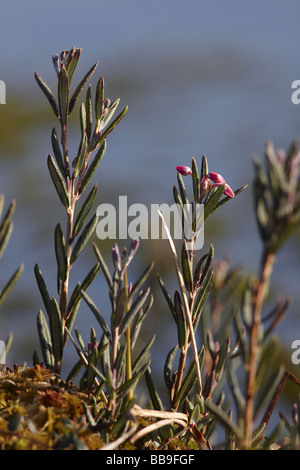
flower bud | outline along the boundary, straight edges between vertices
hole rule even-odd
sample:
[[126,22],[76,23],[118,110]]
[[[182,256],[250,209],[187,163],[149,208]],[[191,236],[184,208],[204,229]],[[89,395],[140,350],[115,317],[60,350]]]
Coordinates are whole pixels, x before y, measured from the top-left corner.
[[212,172],[208,173],[207,177],[215,183],[219,185],[221,185],[225,183],[225,179],[219,174],[215,172]]
[[185,166],[177,166],[176,169],[180,174],[184,176],[191,175],[192,175],[192,171],[189,167]]
[[225,186],[224,195],[229,196],[227,197],[233,198],[235,195],[233,191],[229,185],[227,183]]

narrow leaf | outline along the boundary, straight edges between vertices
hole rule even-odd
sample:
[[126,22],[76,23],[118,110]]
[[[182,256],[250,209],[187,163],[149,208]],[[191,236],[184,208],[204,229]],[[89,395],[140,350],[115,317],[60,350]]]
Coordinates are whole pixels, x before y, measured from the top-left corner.
[[154,262],[152,262],[145,270],[139,278],[134,284],[128,296],[128,300],[129,302],[132,298],[137,292],[143,284],[144,284],[152,270],[154,265]]
[[51,340],[55,362],[56,367],[60,361],[62,356],[63,346],[63,337],[62,322],[61,313],[58,305],[56,299],[52,297],[50,303],[51,308],[50,312],[49,321]]
[[110,274],[106,264],[98,248],[94,242],[93,246],[96,256],[100,264],[102,270],[107,282],[109,287],[111,288],[113,284],[113,282]]
[[57,129],[53,128],[51,136],[51,141],[55,159],[58,166],[63,176],[64,174],[65,176],[65,169],[63,161],[62,152],[61,154],[60,146],[56,130]]
[[105,153],[107,144],[105,143],[107,142],[103,142],[103,143],[98,150],[90,165],[87,169],[83,178],[79,189],[80,193],[81,194],[84,190],[97,169]]
[[174,305],[170,295],[160,275],[158,274],[157,274],[160,287],[166,300],[172,314],[175,321],[176,323],[176,313]]
[[175,347],[171,349],[167,356],[164,367],[164,379],[167,387],[170,392],[171,390],[173,385],[172,376],[172,370],[173,364],[178,347],[178,345],[175,346]]
[[73,230],[73,237],[77,235],[81,229],[92,207],[96,197],[97,191],[97,185],[94,185],[94,186],[86,198],[78,214],[74,223]]
[[182,303],[180,296],[178,292],[179,291],[175,291],[174,298],[174,303],[176,314],[176,324],[177,328],[178,338],[179,347],[181,348],[185,346],[186,344],[188,331],[187,326],[184,309]]
[[18,280],[22,273],[24,268],[24,267],[23,263],[15,272],[9,280],[3,289],[0,293],[0,305],[3,302],[11,290]]
[[62,68],[59,75],[58,86],[58,97],[60,117],[60,122],[65,126],[66,126],[69,112],[69,80],[67,71],[65,67],[62,67]]
[[134,318],[142,308],[150,292],[150,288],[148,288],[148,289],[140,294],[136,300],[131,306],[128,312],[125,316],[121,322],[119,329],[119,335],[123,334],[126,329],[128,325],[130,325]]
[[215,189],[215,188],[209,193],[208,197],[205,202],[204,209],[204,222],[208,217],[208,216],[216,210],[217,203],[218,203],[223,193],[225,188],[225,184],[224,184]]
[[45,95],[49,102],[55,115],[58,117],[59,115],[59,110],[57,102],[51,90],[41,77],[36,71],[34,75],[39,86]]
[[81,93],[85,86],[92,76],[94,72],[97,67],[98,63],[94,64],[81,81],[75,90],[70,100],[69,107],[69,114],[71,113]]
[[70,264],[72,265],[75,261],[85,246],[95,229],[98,221],[98,216],[95,214],[90,221],[86,226],[75,245],[71,255]]
[[69,79],[70,83],[71,83],[72,78],[77,66],[82,49],[76,49],[73,47],[70,51],[66,60],[66,66]]
[[[174,400],[174,408],[176,409],[180,406],[187,396],[192,386],[193,386],[197,379],[196,370],[196,366],[195,361],[193,361],[185,375],[180,388],[177,395]],[[198,359],[200,370],[201,370],[203,364],[205,352],[205,349],[203,345],[202,347],[198,353]]]
[[6,248],[12,233],[13,229],[13,224],[10,220],[5,226],[1,232],[0,237],[0,258],[1,258]]
[[196,161],[193,157],[192,159],[192,170],[193,190],[195,204],[200,202],[200,181],[198,169],[196,162]]
[[37,263],[34,268],[34,271],[39,290],[43,300],[44,305],[49,316],[50,301],[50,297],[41,271]]
[[187,244],[185,240],[184,241],[182,245],[181,255],[182,267],[182,272],[184,280],[185,286],[190,294],[193,290],[193,282],[192,263],[190,257],[190,253],[188,249],[187,248]]
[[108,327],[103,317],[98,309],[94,303],[88,295],[82,289],[81,293],[83,298],[95,316],[98,322],[107,338],[111,337],[110,336],[110,332]]
[[155,339],[156,335],[154,334],[152,338],[150,339],[141,352],[138,356],[134,363],[132,368],[132,372],[133,374],[138,371],[138,369],[144,360],[148,353]]
[[37,319],[37,326],[40,343],[41,348],[43,357],[45,364],[45,366],[51,370],[53,369],[55,360],[54,359],[53,351],[50,334],[47,323],[42,310],[40,310]]
[[85,103],[86,117],[86,132],[88,139],[90,141],[92,130],[93,117],[92,108],[91,87],[91,85],[90,84],[87,90]]
[[127,113],[128,107],[125,107],[123,110],[114,120],[106,129],[102,134],[98,141],[97,140],[96,146],[95,148],[101,144],[107,137],[117,125],[125,115]]
[[82,167],[86,158],[88,145],[86,132],[83,130],[82,132],[82,136],[77,154],[77,155],[72,163],[73,169],[73,178],[75,178]]
[[155,386],[150,367],[148,367],[145,373],[145,377],[147,386],[148,388],[152,403],[154,409],[157,410],[163,411],[163,405],[157,390]]
[[60,224],[59,222],[56,226],[55,231],[55,251],[58,270],[59,279],[63,281],[65,281],[67,277],[68,270],[68,266],[66,250],[65,241],[62,229]]
[[99,79],[96,86],[95,105],[95,113],[96,121],[100,121],[102,114],[103,109],[104,93],[104,79],[102,74]]
[[69,206],[69,196],[65,183],[61,174],[52,156],[49,153],[47,162],[49,171],[53,182],[58,194],[61,201],[64,206],[64,207],[68,208]]
[[69,301],[67,309],[68,315],[70,315],[72,311],[79,301],[80,301],[81,297],[81,290],[87,291],[86,290],[95,278],[100,268],[100,263],[97,263],[89,272],[81,283],[79,281],[78,283],[74,289]]

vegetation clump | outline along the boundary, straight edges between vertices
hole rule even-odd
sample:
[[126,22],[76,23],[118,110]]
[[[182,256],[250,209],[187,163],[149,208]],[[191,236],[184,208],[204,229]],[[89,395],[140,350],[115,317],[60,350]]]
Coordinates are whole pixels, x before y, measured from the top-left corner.
[[[280,342],[273,331],[287,312],[291,299],[280,297],[268,312],[266,306],[269,299],[271,278],[278,252],[286,242],[300,228],[300,154],[295,143],[285,152],[275,150],[271,142],[266,144],[264,164],[257,156],[254,160],[253,199],[262,250],[258,274],[248,274],[224,260],[217,261],[213,244],[204,254],[197,245],[208,219],[225,204],[234,204],[248,184],[233,190],[223,175],[209,170],[207,157],[192,158],[191,167],[177,165],[177,183],[172,190],[183,228],[190,224],[189,234],[185,230],[177,248],[163,213],[159,211],[172,256],[175,284],[173,293],[159,272],[157,278],[167,314],[176,327],[174,346],[166,353],[162,377],[167,394],[166,402],[161,398],[151,366],[151,352],[156,336],[140,341],[144,321],[156,307],[150,284],[154,263],[143,267],[136,279],[131,279],[131,266],[135,261],[141,241],[136,237],[123,249],[115,242],[111,249],[111,269],[97,243],[93,244],[95,261],[89,272],[76,279],[72,267],[77,264],[98,223],[98,216],[93,209],[98,185],[89,186],[106,150],[108,137],[127,113],[127,106],[115,117],[120,99],[112,101],[105,97],[103,75],[99,77],[94,95],[88,82],[98,67],[95,63],[72,91],[73,78],[82,50],[73,48],[52,57],[57,80],[57,97],[38,73],[34,76],[50,105],[58,124],[51,132],[52,153],[48,154],[47,167],[65,217],[65,230],[59,221],[54,229],[54,259],[57,267],[56,292],[50,293],[40,266],[36,262],[34,272],[42,304],[37,316],[37,330],[41,351],[33,351],[33,367],[3,368],[0,374],[0,449],[176,450],[299,449],[300,435],[299,401],[292,405],[292,422],[280,413],[278,425],[269,430],[270,419],[288,379],[299,387],[300,381],[285,366],[280,358]],[[101,270],[107,287],[111,309],[105,314],[87,292]],[[80,135],[76,155],[71,155],[68,145],[68,121],[85,89],[85,95],[79,110]],[[83,300],[96,319],[96,326],[91,327],[88,342],[83,338],[75,324]],[[4,251],[12,229],[13,202],[0,224],[0,255]],[[75,362],[65,379],[61,375],[65,346],[69,340],[74,347]],[[23,272],[22,264],[0,293],[0,304]],[[138,386],[142,381],[148,394],[146,407],[139,406]],[[8,351],[13,339],[11,335],[5,340],[5,351],[0,350],[0,361]],[[3,196],[0,200],[1,215],[4,203]]]

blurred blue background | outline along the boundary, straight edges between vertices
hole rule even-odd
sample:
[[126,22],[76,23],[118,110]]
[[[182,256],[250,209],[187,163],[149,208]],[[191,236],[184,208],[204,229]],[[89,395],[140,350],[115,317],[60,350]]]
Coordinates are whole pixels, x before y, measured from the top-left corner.
[[[105,76],[106,94],[110,99],[121,98],[120,110],[127,104],[130,111],[109,138],[107,153],[94,179],[98,184],[98,202],[114,202],[119,195],[128,195],[128,202],[154,203],[173,202],[172,188],[176,181],[176,165],[191,165],[192,155],[200,162],[203,152],[208,159],[209,169],[221,173],[233,189],[249,183],[248,189],[212,217],[206,233],[206,247],[213,242],[217,259],[227,256],[233,265],[240,263],[246,271],[257,273],[261,252],[261,246],[252,209],[251,183],[253,175],[252,154],[263,155],[266,140],[272,140],[276,148],[286,149],[300,134],[300,107],[291,103],[291,83],[300,78],[299,31],[299,1],[284,2],[276,0],[244,2],[233,0],[211,2],[168,0],[147,2],[139,0],[83,1],[11,1],[1,5],[0,32],[0,79],[6,82],[6,104],[0,106],[0,192],[5,194],[6,206],[14,197],[17,203],[13,235],[0,264],[0,287],[23,261],[26,270],[0,311],[0,339],[5,339],[10,330],[14,332],[14,342],[8,358],[8,364],[31,362],[33,349],[39,348],[36,329],[36,315],[42,304],[33,273],[34,264],[38,262],[53,295],[56,289],[53,232],[58,219],[64,224],[64,215],[48,173],[46,159],[51,149],[50,137],[52,128],[56,123],[52,112],[34,79],[33,72],[37,70],[51,87],[56,87],[56,77],[52,66],[51,55],[73,46],[83,48],[82,54],[73,82],[80,79],[97,60],[99,65],[91,84],[95,84],[101,73]],[[294,300],[287,317],[278,330],[279,337],[289,348],[292,341],[300,338],[299,297],[299,239],[295,238],[280,252],[273,276],[275,293],[291,294]],[[169,312],[155,304],[145,337],[149,339],[154,330],[164,358],[176,339],[165,333],[176,335]],[[167,242],[153,245],[142,244],[144,259],[138,261],[137,272],[142,271],[153,255],[156,260],[155,272],[167,273],[170,262]],[[108,294],[102,292],[103,277],[99,276],[89,292],[104,314],[109,315]],[[92,250],[87,247],[72,278],[77,283],[95,262]],[[87,341],[90,326],[96,321],[83,305],[76,323]],[[75,152],[78,147],[78,114],[74,113],[70,148]],[[72,363],[75,352],[69,348],[66,358],[66,370]],[[154,355],[154,367],[162,371],[163,362]]]

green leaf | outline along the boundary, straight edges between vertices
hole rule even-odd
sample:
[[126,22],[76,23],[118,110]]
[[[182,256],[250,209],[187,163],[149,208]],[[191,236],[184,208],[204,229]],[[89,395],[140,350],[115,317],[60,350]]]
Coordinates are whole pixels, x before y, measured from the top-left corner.
[[50,301],[50,309],[49,324],[50,328],[51,340],[55,362],[55,366],[57,366],[61,359],[63,350],[63,335],[62,322],[61,313],[56,299],[52,297]]
[[204,221],[207,219],[209,215],[213,213],[216,209],[217,208],[217,204],[223,193],[225,189],[225,184],[221,185],[217,189],[213,188],[209,194],[205,202],[204,209]]
[[[86,291],[89,286],[95,278],[100,268],[100,263],[97,263],[89,272],[82,282],[78,282],[73,291],[68,304],[67,311],[67,312],[69,316],[72,312],[74,308],[79,302],[81,298],[81,290]],[[69,326],[68,329],[70,330]]]
[[56,130],[57,129],[53,128],[51,136],[51,141],[55,159],[58,166],[63,176],[64,175],[65,177],[65,169],[62,154],[60,148],[59,142]]
[[77,66],[82,49],[76,49],[73,47],[70,51],[65,62],[68,75],[70,83],[71,83],[72,78]]
[[67,277],[68,271],[68,263],[67,258],[65,241],[62,229],[60,224],[59,222],[56,226],[55,231],[55,251],[58,270],[58,275],[60,280],[65,281]]
[[[12,216],[15,210],[16,205],[15,200],[12,200],[12,201],[5,214],[1,223],[0,228],[0,259],[1,257],[4,252],[9,240],[13,229]],[[4,204],[4,195],[1,200],[1,206],[2,204],[1,212],[2,212]]]
[[97,63],[95,64],[94,64],[81,81],[75,90],[70,100],[69,107],[69,114],[71,113],[81,93],[88,81],[89,81],[98,65],[98,63]]
[[222,424],[224,424],[226,429],[228,429],[234,434],[237,439],[241,440],[243,437],[243,433],[242,431],[230,418],[222,409],[222,408],[218,406],[209,399],[207,399],[206,402],[206,406],[215,416],[218,420],[220,420]]
[[164,379],[167,387],[170,392],[171,390],[173,385],[172,376],[172,370],[173,364],[178,347],[178,345],[175,346],[175,347],[171,349],[167,356],[164,367]]
[[116,301],[116,307],[114,313],[113,311],[112,319],[112,323],[114,327],[118,327],[119,326],[125,311],[126,306],[128,302],[127,297],[127,290],[123,287],[118,294]]
[[98,248],[95,243],[93,245],[94,251],[99,262],[102,270],[107,282],[110,289],[112,288],[113,282],[110,274],[106,264]]
[[150,292],[150,288],[149,288],[145,291],[140,293],[140,294],[137,298],[132,304],[129,310],[123,318],[119,327],[119,333],[120,335],[124,333],[127,327],[127,326],[131,325],[132,322],[135,317],[142,308]]
[[50,334],[47,323],[42,310],[40,310],[38,314],[37,321],[37,326],[40,343],[41,348],[43,357],[45,364],[45,366],[51,370],[53,369],[55,361],[53,351]]
[[188,292],[191,293],[193,292],[193,280],[192,263],[190,258],[190,254],[187,248],[187,244],[185,240],[182,245],[181,255],[182,267],[182,272],[184,280],[185,285]]
[[125,107],[123,110],[114,120],[106,129],[102,134],[98,141],[97,142],[94,148],[98,147],[107,137],[117,125],[125,115],[127,113],[128,107]]
[[132,378],[127,381],[118,388],[118,399],[124,398],[128,393],[129,390],[135,388],[136,383],[142,375],[146,372],[149,367],[149,363],[146,363],[143,367],[134,374],[133,374]]
[[84,365],[81,359],[79,359],[75,364],[69,373],[66,379],[67,382],[74,382],[74,380]]
[[49,171],[53,182],[60,199],[64,207],[68,208],[69,206],[69,196],[65,183],[61,174],[51,154],[50,155],[49,153],[47,162]]
[[141,352],[138,356],[134,363],[132,367],[132,372],[133,374],[138,371],[138,369],[144,360],[148,353],[155,339],[156,336],[155,333],[145,346]]
[[24,268],[24,267],[23,263],[15,272],[9,280],[3,289],[0,293],[0,304],[2,304],[11,290],[18,280],[22,273]]
[[80,120],[81,132],[82,134],[86,133],[87,127],[87,120],[85,104],[83,102],[80,107]]
[[179,292],[175,290],[174,299],[174,303],[176,314],[176,324],[177,328],[178,338],[179,347],[181,348],[186,345],[188,331],[185,314],[184,307],[183,307]]
[[213,284],[214,274],[212,271],[209,276],[207,276],[197,295],[194,305],[192,316],[193,316],[193,322],[194,330],[196,331],[200,318],[204,305],[209,294]]
[[205,155],[202,156],[201,167],[201,181],[208,173],[208,165],[207,160],[205,156]]
[[83,249],[90,238],[96,227],[98,220],[98,216],[95,214],[91,219],[82,232],[79,238],[74,247],[71,255],[70,264],[72,265],[75,261]]
[[10,220],[3,228],[0,233],[0,258],[1,258],[6,248],[12,233],[13,229],[13,224]]
[[128,296],[128,303],[137,292],[140,288],[145,282],[149,276],[153,268],[154,264],[154,262],[152,262],[145,270],[142,274],[134,284]]
[[0,216],[1,218],[4,207],[5,202],[5,198],[3,194],[0,194]]
[[39,290],[43,300],[44,305],[49,316],[50,301],[50,297],[41,271],[37,263],[34,267],[34,271]]
[[103,115],[101,120],[104,128],[106,126],[113,116],[119,104],[120,100],[121,99],[116,99],[110,106],[108,111],[107,114]]
[[73,178],[77,178],[76,177],[78,173],[81,169],[83,165],[87,155],[87,151],[88,145],[86,132],[83,129],[82,134],[82,136],[77,154],[75,158],[72,163],[73,169]]
[[[193,361],[185,375],[180,388],[176,397],[174,397],[174,409],[179,409],[177,408],[181,405],[188,395],[189,392],[193,386],[197,379],[196,372],[196,365],[194,361]],[[203,345],[202,347],[198,353],[198,357],[200,368],[201,369],[203,364],[205,352],[205,349]]]
[[93,116],[92,107],[91,87],[91,85],[90,84],[87,90],[85,103],[86,115],[86,132],[88,140],[90,140],[92,131]]
[[177,177],[179,189],[180,192],[181,198],[183,205],[185,205],[189,204],[189,201],[187,195],[185,186],[183,180],[182,176],[178,171],[177,173]]
[[74,237],[78,234],[82,227],[92,207],[96,197],[97,191],[97,185],[94,185],[94,186],[86,198],[78,214],[74,223],[72,236]]
[[95,105],[95,114],[96,120],[97,122],[101,120],[102,113],[103,109],[104,93],[104,79],[102,74],[99,79],[96,86]]
[[107,142],[103,142],[103,143],[98,150],[96,154],[91,163],[87,169],[81,183],[79,190],[80,194],[82,193],[88,184],[98,167],[105,153],[107,144],[105,143]]
[[57,102],[54,95],[51,90],[41,77],[36,71],[34,75],[37,82],[39,86],[45,95],[49,102],[55,115],[58,117],[59,115],[59,110]]
[[157,273],[158,281],[164,296],[175,321],[176,323],[176,313],[174,305],[170,295],[160,275],[158,274]]
[[145,372],[145,376],[146,382],[149,392],[152,403],[154,409],[157,410],[163,411],[163,405],[158,392],[154,383],[150,367],[149,366]]
[[83,298],[95,316],[98,322],[107,338],[111,337],[110,336],[110,332],[108,327],[103,317],[98,309],[90,297],[82,290],[81,293]]
[[60,121],[62,125],[66,126],[68,118],[69,110],[69,80],[67,71],[65,67],[62,67],[62,68],[59,75],[58,84],[58,99],[59,105]]
[[196,162],[194,158],[192,158],[192,172],[193,190],[195,204],[200,202],[200,181],[198,169]]

